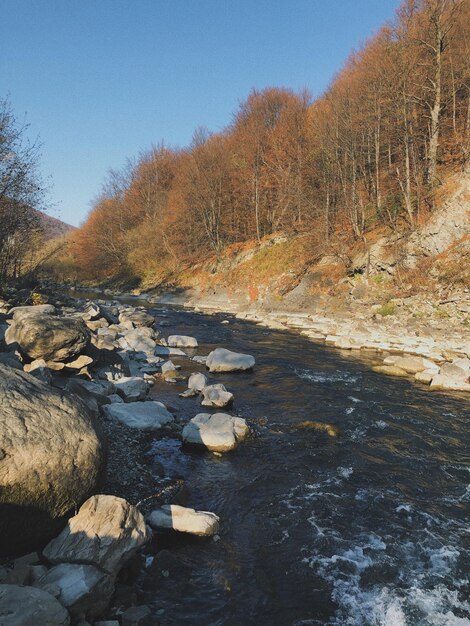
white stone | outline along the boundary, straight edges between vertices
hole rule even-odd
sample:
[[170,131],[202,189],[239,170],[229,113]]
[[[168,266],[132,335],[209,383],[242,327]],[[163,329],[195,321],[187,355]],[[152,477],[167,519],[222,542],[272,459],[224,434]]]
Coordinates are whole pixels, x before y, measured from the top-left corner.
[[206,361],[206,365],[211,372],[219,372],[240,371],[252,369],[255,364],[255,360],[253,356],[245,354],[233,352],[224,348],[217,348],[209,354]]
[[201,392],[203,388],[207,386],[207,377],[201,373],[197,372],[190,375],[188,382],[188,388],[196,390],[197,392]]
[[212,451],[223,452],[235,449],[239,442],[247,437],[249,430],[246,422],[243,418],[237,417],[233,417],[227,414],[221,413],[216,413],[212,415],[207,413],[202,413],[195,416],[183,429],[182,434],[183,442],[195,445],[203,446]]
[[190,336],[176,335],[172,335],[168,337],[167,343],[169,347],[184,348],[198,348],[198,343],[196,338]]
[[172,529],[178,532],[188,533],[200,536],[211,536],[217,533],[219,529],[219,517],[213,513],[202,511],[197,511],[193,509],[172,504],[174,505],[164,505],[158,509],[153,510],[146,519],[151,527],[158,530],[165,529]]
[[227,391],[223,384],[213,384],[215,385],[210,385],[203,388],[201,393],[203,398],[201,404],[204,406],[222,408],[233,402],[234,397],[232,393]]

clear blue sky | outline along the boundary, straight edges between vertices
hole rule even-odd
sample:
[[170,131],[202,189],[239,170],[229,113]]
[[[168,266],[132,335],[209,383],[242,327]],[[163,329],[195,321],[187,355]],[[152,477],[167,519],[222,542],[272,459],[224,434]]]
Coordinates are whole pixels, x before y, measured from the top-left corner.
[[0,98],[8,95],[16,115],[31,124],[27,133],[42,140],[42,168],[44,175],[52,177],[51,201],[56,207],[50,214],[76,225],[83,221],[108,169],[121,167],[126,159],[162,140],[169,145],[184,146],[188,144],[195,128],[202,125],[216,132],[228,124],[239,103],[254,88],[261,89],[267,86],[284,86],[298,90],[306,87],[315,95],[320,95],[342,65],[352,49],[357,48],[388,19],[392,18],[400,0],[0,0]]

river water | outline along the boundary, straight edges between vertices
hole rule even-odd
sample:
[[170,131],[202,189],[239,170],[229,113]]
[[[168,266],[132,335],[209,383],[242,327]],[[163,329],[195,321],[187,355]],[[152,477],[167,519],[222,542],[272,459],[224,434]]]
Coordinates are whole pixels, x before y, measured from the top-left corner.
[[[202,356],[218,345],[256,356],[254,372],[212,375],[214,382],[223,382],[236,397],[232,412],[247,419],[256,435],[225,456],[182,451],[178,441],[167,438],[154,441],[147,461],[159,460],[169,476],[183,476],[188,490],[187,506],[216,512],[221,518],[220,541],[189,538],[156,541],[159,550],[141,578],[142,598],[162,625],[259,625],[470,626],[470,552],[468,514],[470,509],[469,404],[467,395],[432,392],[406,379],[387,378],[371,371],[367,360],[315,344],[292,332],[270,330],[220,314],[211,316],[180,310],[158,310],[154,313],[167,315],[172,327],[162,329],[162,335],[179,333],[197,336]],[[167,403],[180,418],[189,419],[202,410],[197,399],[181,399],[177,394],[187,385],[158,383],[152,394]],[[337,439],[313,430],[296,429],[296,424],[309,419],[338,425],[343,433]],[[184,374],[205,368],[186,359],[172,359],[182,365]]]

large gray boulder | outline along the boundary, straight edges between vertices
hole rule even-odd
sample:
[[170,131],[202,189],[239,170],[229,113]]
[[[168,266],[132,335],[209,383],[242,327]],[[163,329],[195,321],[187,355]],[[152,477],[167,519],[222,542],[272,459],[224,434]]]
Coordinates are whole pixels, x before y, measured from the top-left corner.
[[244,440],[249,433],[249,429],[246,422],[243,418],[237,417],[222,413],[216,413],[212,415],[207,413],[201,413],[192,418],[189,423],[184,426],[182,433],[183,442],[190,445],[201,446],[211,451],[218,452],[226,452],[235,449],[239,442]]
[[88,499],[82,506],[77,514],[69,520],[67,525],[58,537],[54,539],[45,547],[43,554],[51,563],[73,563],[94,565],[112,575],[116,574],[127,560],[143,545],[149,540],[150,536],[143,517],[139,510],[124,499],[109,495],[96,495]]
[[128,427],[151,431],[158,430],[174,421],[174,417],[167,409],[163,403],[156,401],[144,401],[140,402],[135,402],[128,404],[114,403],[110,405],[103,406],[103,410],[106,415],[110,417],[118,420]]
[[47,361],[62,361],[70,359],[82,353],[90,342],[90,333],[83,321],[75,318],[62,318],[45,315],[24,317],[18,320],[14,320],[5,334],[5,341],[7,345],[18,346],[21,352],[33,359],[43,358]]
[[68,626],[70,623],[70,618],[68,612],[57,599],[47,592],[41,589],[16,585],[0,584],[0,622],[1,626],[39,626],[43,625],[52,626]]
[[51,568],[47,573],[36,582],[34,586],[45,589],[45,590],[55,588],[58,593],[57,598],[63,606],[67,608],[73,617],[82,617],[93,618],[100,615],[107,607],[114,591],[114,581],[111,575],[92,565],[69,563],[63,563]]
[[32,546],[38,541],[49,538],[60,528],[60,518],[84,500],[93,490],[98,480],[103,458],[102,444],[94,426],[92,415],[84,404],[77,398],[46,385],[29,374],[0,365],[0,553],[7,554]]
[[253,356],[234,352],[224,348],[216,348],[207,356],[206,365],[210,372],[219,372],[242,371],[252,369],[255,364],[255,360]]

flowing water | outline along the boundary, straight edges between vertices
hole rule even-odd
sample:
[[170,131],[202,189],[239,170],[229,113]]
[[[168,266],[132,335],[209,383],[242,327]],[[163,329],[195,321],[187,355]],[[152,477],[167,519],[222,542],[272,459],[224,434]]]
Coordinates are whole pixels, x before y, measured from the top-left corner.
[[[468,516],[470,505],[469,410],[468,395],[432,392],[408,380],[388,378],[370,371],[370,363],[313,343],[293,333],[269,330],[222,315],[207,316],[186,311],[166,310],[172,333],[196,335],[200,345],[198,354],[207,354],[213,347],[222,346],[256,356],[254,372],[213,375],[236,395],[233,412],[248,419],[257,435],[224,456],[183,451],[175,439],[155,440],[148,460],[160,460],[169,476],[183,476],[188,490],[187,505],[221,515],[220,541],[181,537],[160,545],[164,549],[149,560],[142,581],[143,599],[163,626],[176,625],[310,625],[457,626],[470,625],[470,554]],[[176,394],[186,386],[160,383],[153,393],[172,407],[177,415],[189,419],[201,410],[197,399],[181,399]],[[313,430],[297,429],[295,425],[309,419],[337,424],[343,432],[337,439]],[[205,369],[189,360],[172,359],[182,365],[184,374]]]

